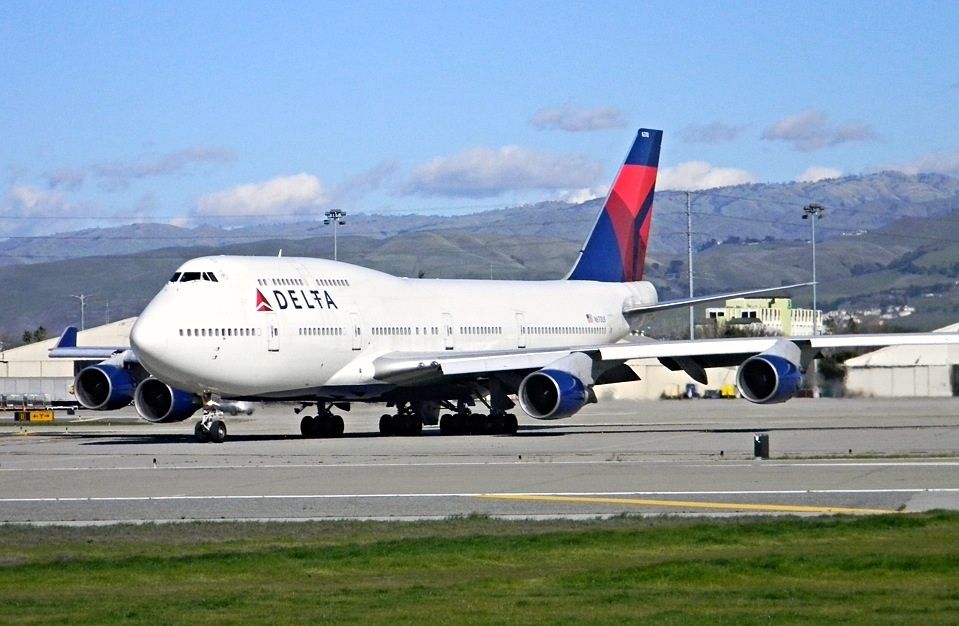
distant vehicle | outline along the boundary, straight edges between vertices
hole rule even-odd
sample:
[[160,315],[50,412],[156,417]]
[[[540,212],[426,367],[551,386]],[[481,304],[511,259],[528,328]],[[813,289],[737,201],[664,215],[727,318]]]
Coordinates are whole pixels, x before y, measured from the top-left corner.
[[220,410],[224,413],[234,416],[242,414],[251,415],[255,412],[255,404],[250,402],[240,401],[220,401]]

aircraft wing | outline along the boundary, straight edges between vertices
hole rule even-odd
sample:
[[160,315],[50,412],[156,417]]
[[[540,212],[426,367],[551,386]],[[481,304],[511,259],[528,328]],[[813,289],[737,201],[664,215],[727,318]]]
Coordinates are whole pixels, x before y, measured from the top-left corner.
[[136,358],[129,346],[77,346],[77,328],[73,326],[68,326],[61,335],[57,343],[49,352],[49,358],[62,358],[78,360],[93,359],[106,359],[118,354],[124,353],[124,362],[136,362]]
[[634,359],[655,358],[671,370],[684,370],[695,380],[706,384],[705,368],[737,366],[752,356],[767,352],[785,344],[791,344],[801,355],[804,366],[826,348],[844,348],[882,347],[894,345],[959,345],[959,333],[903,333],[896,334],[829,335],[804,337],[768,337],[665,341],[639,338],[635,341],[583,347],[539,350],[518,348],[510,351],[445,353],[389,353],[374,360],[376,379],[396,384],[424,384],[441,380],[446,377],[532,371],[544,368],[573,353],[581,353],[590,357],[602,370]]

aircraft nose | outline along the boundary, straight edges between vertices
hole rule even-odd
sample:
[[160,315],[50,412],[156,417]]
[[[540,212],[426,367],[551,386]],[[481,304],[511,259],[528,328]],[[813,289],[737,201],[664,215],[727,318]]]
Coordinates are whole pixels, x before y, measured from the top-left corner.
[[156,315],[151,315],[148,307],[138,318],[130,331],[130,342],[134,352],[142,364],[151,369],[155,363],[161,362],[167,350],[168,337]]

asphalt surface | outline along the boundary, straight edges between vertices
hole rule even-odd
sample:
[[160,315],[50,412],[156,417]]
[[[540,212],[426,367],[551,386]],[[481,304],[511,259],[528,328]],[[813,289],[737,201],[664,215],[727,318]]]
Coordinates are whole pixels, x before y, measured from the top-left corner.
[[[944,399],[872,400],[797,399],[781,405],[759,406],[740,400],[610,401],[594,404],[569,420],[538,422],[522,415],[517,436],[443,436],[428,427],[421,437],[380,437],[376,427],[383,407],[370,407],[344,414],[347,432],[339,439],[302,439],[291,405],[262,408],[251,417],[225,417],[230,436],[222,445],[193,442],[193,420],[164,426],[141,422],[133,412],[59,414],[54,424],[17,424],[10,415],[0,415],[0,523],[98,523],[194,520],[417,519],[479,514],[513,517],[590,517],[626,514],[685,515],[873,513],[959,507],[959,399]],[[754,459],[754,434],[769,434],[770,459]]]

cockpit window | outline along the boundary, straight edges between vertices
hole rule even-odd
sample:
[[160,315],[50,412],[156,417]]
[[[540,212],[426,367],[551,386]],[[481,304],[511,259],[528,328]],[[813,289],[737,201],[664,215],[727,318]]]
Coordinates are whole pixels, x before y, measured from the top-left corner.
[[178,272],[171,278],[171,282],[185,282],[200,281],[219,282],[214,273],[212,272]]

